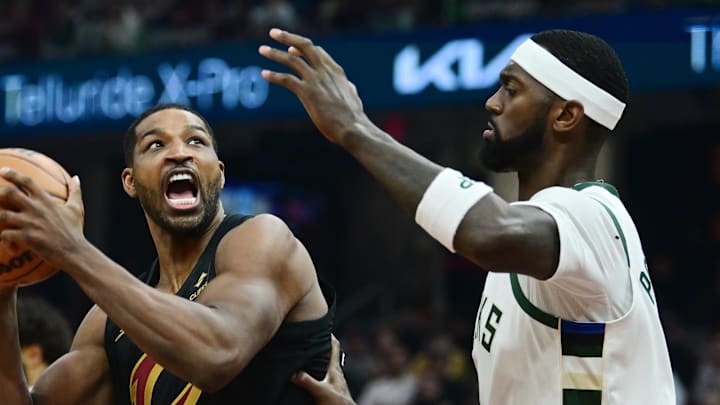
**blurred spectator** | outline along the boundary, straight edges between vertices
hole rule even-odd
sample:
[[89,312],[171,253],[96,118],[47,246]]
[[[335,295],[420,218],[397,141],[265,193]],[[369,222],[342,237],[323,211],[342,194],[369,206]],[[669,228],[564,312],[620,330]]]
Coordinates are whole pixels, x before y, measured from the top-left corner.
[[358,405],[410,405],[417,392],[418,386],[417,378],[411,372],[409,366],[409,358],[406,346],[399,338],[395,332],[388,329],[384,329],[377,333],[376,342],[376,351],[382,364],[382,371],[380,376],[372,380],[365,386],[358,399]]
[[0,40],[3,44],[0,48],[0,54],[6,57],[34,58],[40,56],[42,44],[42,33],[45,28],[41,19],[38,17],[39,13],[36,8],[36,2],[29,0],[15,0],[14,2],[4,3],[0,9],[3,17],[0,21]]
[[46,1],[46,30],[44,37],[43,55],[50,57],[56,57],[70,54],[74,52],[74,46],[77,40],[77,29],[76,24],[78,10],[77,6],[69,0]]
[[708,355],[703,357],[700,364],[693,389],[693,395],[698,405],[720,405],[720,330],[715,330],[710,337],[707,350]]
[[370,22],[371,28],[375,31],[403,31],[412,29],[418,24],[417,17],[417,2],[410,0],[376,0],[374,6],[370,8]]
[[353,397],[357,397],[362,388],[370,378],[374,377],[377,372],[377,362],[372,348],[366,334],[366,325],[360,322],[354,321],[350,321],[348,325],[344,327],[341,340],[342,348],[346,355],[346,360],[344,368],[345,377]]
[[537,0],[492,0],[488,1],[480,0],[467,0],[464,8],[465,20],[472,21],[506,19],[527,17],[539,10],[541,3]]
[[352,31],[363,28],[367,29],[367,15],[368,11],[363,2],[348,0],[322,0],[317,8],[316,15],[316,29],[323,31]]
[[105,28],[105,39],[111,51],[122,52],[129,52],[137,50],[140,46],[140,41],[143,34],[143,22],[139,13],[132,4],[124,4],[117,0],[111,2],[108,8],[104,24]]
[[470,356],[469,352],[455,344],[452,336],[446,333],[439,333],[430,340],[425,350],[421,351],[415,358],[413,362],[413,369],[417,375],[421,375],[421,388],[418,396],[427,400],[432,396],[452,404],[458,404],[472,395],[467,387],[475,384],[474,374],[469,363]]
[[72,340],[72,331],[66,319],[54,308],[41,298],[19,296],[17,303],[17,310],[19,334],[22,361],[28,385],[32,386],[43,371],[52,363],[68,351]]
[[250,10],[248,22],[253,35],[259,37],[265,37],[270,28],[276,27],[293,31],[301,27],[298,15],[292,3],[287,0],[263,0],[262,3],[257,5]]
[[717,0],[694,0],[690,2],[675,0],[585,0],[573,2],[566,0],[444,0],[437,1],[417,0],[369,0],[364,2],[349,0],[207,0],[203,1],[185,0],[124,1],[116,0],[99,1],[83,0],[9,0],[0,3],[0,59],[72,56],[79,53],[132,52],[139,49],[201,45],[213,40],[241,40],[253,37],[264,37],[271,26],[311,33],[329,33],[360,31],[403,31],[426,26],[449,26],[473,22],[530,17],[534,15],[567,16],[617,12],[629,9],[675,6],[717,6]]
[[246,1],[228,0],[213,0],[206,3],[207,24],[210,32],[211,38],[219,40],[240,40],[245,36],[246,30],[246,26],[237,22],[247,20],[248,6]]
[[451,405],[454,403],[446,398],[445,388],[441,377],[432,372],[427,372],[422,375],[420,379],[417,393],[411,405]]

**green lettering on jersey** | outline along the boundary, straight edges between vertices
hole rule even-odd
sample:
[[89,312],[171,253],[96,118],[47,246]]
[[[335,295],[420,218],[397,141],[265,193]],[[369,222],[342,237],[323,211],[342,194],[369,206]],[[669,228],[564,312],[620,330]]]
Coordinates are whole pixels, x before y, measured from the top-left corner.
[[474,335],[474,339],[478,339],[480,335],[480,329],[482,313],[484,307],[487,301],[487,297],[483,297],[477,314],[477,319],[476,319]]
[[646,270],[641,272],[640,275],[640,282],[646,292],[647,292],[648,296],[653,304],[655,304],[654,299],[652,293],[652,284],[650,279],[648,275],[648,270],[647,261],[645,261],[645,268]]
[[487,320],[485,324],[485,330],[482,334],[481,345],[490,353],[492,343],[500,321],[502,315],[502,311],[493,303],[489,312]]

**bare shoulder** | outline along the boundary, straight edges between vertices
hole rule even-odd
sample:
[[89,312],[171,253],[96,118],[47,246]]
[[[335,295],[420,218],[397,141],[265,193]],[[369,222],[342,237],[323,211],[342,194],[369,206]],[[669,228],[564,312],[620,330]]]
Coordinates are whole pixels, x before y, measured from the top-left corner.
[[236,277],[225,278],[226,282],[255,283],[270,285],[293,306],[312,291],[320,291],[315,267],[309,254],[306,249],[283,220],[271,214],[262,214],[249,219],[229,232],[223,238],[219,245],[215,260],[215,264],[218,275],[232,275]]
[[230,232],[243,233],[247,237],[259,243],[266,243],[272,241],[276,243],[281,242],[289,242],[295,239],[294,235],[287,224],[280,218],[272,214],[266,213],[257,215],[247,220],[247,221]]
[[271,214],[260,214],[249,219],[226,234],[219,244],[216,259],[217,270],[222,270],[225,264],[238,264],[243,263],[249,265],[253,263],[263,263],[266,269],[276,268],[276,266],[282,267],[283,262],[288,259],[299,250],[304,251],[304,247],[299,243],[286,223],[281,219]]

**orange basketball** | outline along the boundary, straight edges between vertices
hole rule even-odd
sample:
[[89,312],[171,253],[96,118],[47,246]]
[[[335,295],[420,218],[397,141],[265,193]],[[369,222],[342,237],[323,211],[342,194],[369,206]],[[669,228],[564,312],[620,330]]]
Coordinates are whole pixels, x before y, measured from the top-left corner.
[[[52,159],[38,152],[20,148],[0,148],[0,167],[8,167],[20,173],[30,177],[56,201],[62,205],[68,198],[68,184],[71,178],[65,169]],[[55,274],[58,270],[48,264],[32,251],[22,246],[18,246],[17,253],[11,254],[5,244],[0,241],[0,286],[25,286],[37,283],[46,279]],[[10,183],[0,177],[0,186],[6,186]]]

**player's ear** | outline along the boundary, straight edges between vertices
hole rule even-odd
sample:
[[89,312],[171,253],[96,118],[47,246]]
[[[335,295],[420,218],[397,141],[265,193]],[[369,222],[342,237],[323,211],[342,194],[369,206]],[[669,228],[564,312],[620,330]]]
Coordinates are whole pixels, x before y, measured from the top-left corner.
[[221,189],[224,188],[225,181],[224,168],[224,163],[221,161],[219,161],[219,166],[221,174],[221,185],[220,183]]
[[562,133],[566,133],[577,127],[581,120],[585,116],[583,104],[575,100],[562,101],[561,107],[553,122],[553,129],[557,132]]
[[136,198],[137,195],[134,184],[134,179],[132,169],[127,167],[123,169],[121,174],[121,178],[125,192],[132,198]]

